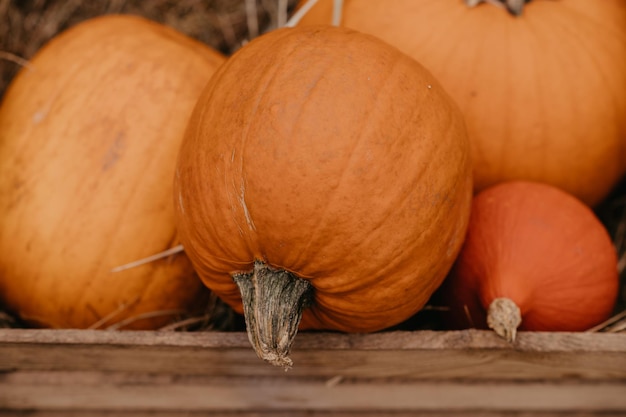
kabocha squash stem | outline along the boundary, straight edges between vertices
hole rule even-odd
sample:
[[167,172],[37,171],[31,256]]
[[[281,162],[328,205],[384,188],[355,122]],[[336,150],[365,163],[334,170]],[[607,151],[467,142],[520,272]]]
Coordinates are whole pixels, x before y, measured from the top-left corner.
[[521,311],[514,301],[505,297],[501,297],[493,300],[489,306],[487,314],[487,323],[488,327],[494,330],[496,334],[511,342],[515,341],[517,329],[522,322]]
[[276,366],[281,366],[288,370],[292,365],[292,361],[288,356],[302,316],[303,309],[309,306],[312,298],[313,288],[310,283],[285,270],[273,269],[261,261],[255,261],[253,272],[234,275],[234,280],[238,286],[242,297],[245,320],[249,339],[258,357]]

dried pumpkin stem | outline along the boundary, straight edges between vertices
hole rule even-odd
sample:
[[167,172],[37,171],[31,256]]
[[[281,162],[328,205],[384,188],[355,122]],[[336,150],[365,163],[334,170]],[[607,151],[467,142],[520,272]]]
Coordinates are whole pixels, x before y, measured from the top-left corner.
[[310,305],[312,298],[312,284],[287,271],[274,269],[259,261],[255,261],[252,273],[237,274],[233,277],[241,293],[248,337],[255,351],[260,358],[276,366],[281,366],[288,370],[292,365],[292,361],[288,356],[300,322],[303,309]]
[[495,298],[489,306],[487,314],[487,323],[489,327],[495,331],[495,333],[507,340],[509,342],[515,341],[517,330],[522,321],[521,312],[518,306],[510,298]]
[[524,5],[531,0],[465,0],[465,4],[470,7],[473,7],[481,3],[487,3],[499,6],[505,7],[512,15],[517,16],[521,15],[523,11]]

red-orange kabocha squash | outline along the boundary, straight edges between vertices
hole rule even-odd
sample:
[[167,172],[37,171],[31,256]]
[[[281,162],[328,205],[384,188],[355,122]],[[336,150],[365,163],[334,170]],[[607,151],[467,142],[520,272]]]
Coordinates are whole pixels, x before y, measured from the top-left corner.
[[452,271],[440,290],[445,306],[449,308],[448,320],[454,328],[476,327],[493,329],[503,337],[513,341],[517,329],[539,331],[583,331],[605,320],[610,316],[617,297],[618,285],[617,255],[609,234],[593,212],[579,200],[555,187],[533,182],[516,181],[502,183],[482,191],[474,199],[466,240]]
[[116,327],[133,328],[155,328],[172,321],[206,299],[208,291],[195,274],[189,259],[182,255],[118,273],[110,272],[114,267],[176,245],[177,239],[171,195],[177,152],[194,104],[211,75],[225,59],[219,53],[166,27],[137,17],[107,16],[84,22],[57,36],[42,49],[11,83],[0,107],[0,300],[9,309],[33,325],[60,328]]
[[303,309],[302,327],[364,332],[374,331],[400,322],[418,311],[444,279],[460,248],[466,228],[471,200],[471,166],[465,128],[459,111],[435,79],[421,65],[376,38],[345,29],[320,27],[275,30],[252,41],[229,59],[213,77],[194,110],[180,153],[175,182],[176,213],[182,242],[199,275],[210,289],[245,315],[251,341],[261,358],[278,365],[289,365],[288,353]]
[[[527,4],[519,17],[489,3],[470,8],[461,0],[344,0],[342,25],[379,37],[411,56],[428,68],[458,104],[465,118],[472,149],[475,189],[480,190],[499,182],[518,179],[549,183],[565,190],[593,206],[604,199],[626,171],[626,0],[535,0]],[[330,23],[332,0],[322,0],[301,20],[300,25]]]

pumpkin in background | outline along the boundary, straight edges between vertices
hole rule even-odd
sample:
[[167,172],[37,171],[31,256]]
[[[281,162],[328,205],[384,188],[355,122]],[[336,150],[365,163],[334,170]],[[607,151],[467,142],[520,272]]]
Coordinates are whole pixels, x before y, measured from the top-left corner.
[[517,181],[502,183],[482,191],[474,199],[466,240],[450,275],[442,286],[440,293],[449,312],[447,317],[452,328],[490,327],[503,337],[513,341],[517,329],[539,331],[584,331],[609,318],[616,302],[619,283],[616,252],[608,232],[590,208],[574,197],[557,188],[539,183]]
[[[517,179],[537,181],[555,185],[578,197],[588,204],[595,205],[604,199],[626,171],[626,2],[622,0],[536,0],[526,4],[522,16],[516,17],[500,8],[485,3],[471,9],[461,0],[344,0],[342,25],[376,36],[399,48],[429,69],[456,101],[465,117],[472,148],[475,189],[480,190],[499,182]],[[320,0],[302,20],[300,26],[331,22],[332,0]]]
[[213,72],[225,60],[219,53],[167,27],[136,17],[111,15],[83,22],[59,35],[47,44],[17,76],[7,90],[0,108],[0,298],[10,310],[32,325],[59,328],[77,328],[118,326],[128,322],[127,328],[156,328],[191,310],[207,299],[207,292],[184,255],[117,273],[110,272],[116,266],[169,248],[178,242],[171,197],[176,157],[187,121],[197,98]]
[[237,52],[216,73],[197,103],[181,148],[175,179],[176,214],[184,248],[205,284],[238,311],[245,314],[250,339],[260,357],[276,365],[289,366],[288,352],[305,306],[302,327],[357,332],[371,332],[399,323],[420,309],[443,280],[461,245],[469,216],[472,188],[468,141],[460,112],[436,80],[418,63],[378,39],[345,29],[319,27],[275,30],[256,39]]

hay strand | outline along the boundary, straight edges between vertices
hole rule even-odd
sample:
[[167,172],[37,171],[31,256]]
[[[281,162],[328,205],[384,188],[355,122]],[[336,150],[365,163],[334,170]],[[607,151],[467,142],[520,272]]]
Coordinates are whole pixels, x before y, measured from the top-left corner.
[[0,51],[0,59],[12,62],[20,66],[27,68],[32,69],[32,67],[29,61],[15,54],[13,54],[9,52],[4,51]]
[[183,245],[178,245],[171,248],[156,254],[118,266],[110,270],[111,273],[116,273],[141,266],[150,263],[151,263],[185,251]]

